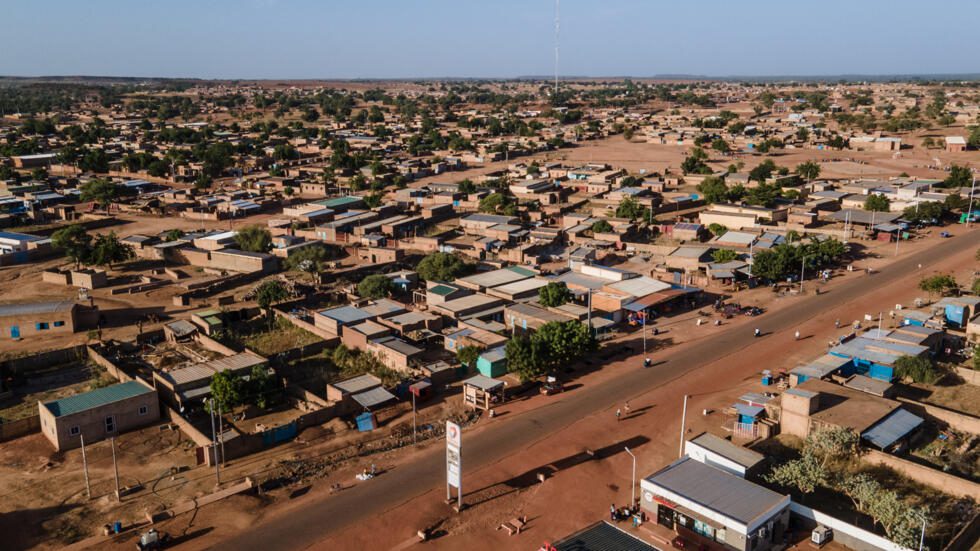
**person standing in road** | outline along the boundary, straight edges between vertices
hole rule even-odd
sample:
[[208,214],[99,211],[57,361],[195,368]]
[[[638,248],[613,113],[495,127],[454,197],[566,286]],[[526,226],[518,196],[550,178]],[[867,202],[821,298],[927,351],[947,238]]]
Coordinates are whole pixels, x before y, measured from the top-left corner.
[[621,409],[617,409],[615,414],[616,416],[617,421],[620,421],[621,417]]
[[626,401],[623,408],[626,416],[627,415],[628,416],[630,412],[630,405],[629,401]]

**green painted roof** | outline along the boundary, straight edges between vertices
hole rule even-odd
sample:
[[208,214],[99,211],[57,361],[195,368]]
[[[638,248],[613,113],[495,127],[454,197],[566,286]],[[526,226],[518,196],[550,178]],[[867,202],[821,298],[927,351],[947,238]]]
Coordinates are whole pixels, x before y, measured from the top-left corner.
[[104,405],[120,401],[145,394],[155,393],[155,391],[136,381],[129,382],[112,385],[58,400],[47,402],[43,404],[56,418],[77,413],[95,408]]
[[445,296],[457,290],[452,287],[444,285],[436,285],[429,289],[428,291],[441,296]]
[[194,312],[193,314],[203,318],[203,317],[214,316],[220,316],[221,311],[213,309],[207,309],[202,311]]
[[513,266],[506,268],[509,270],[520,275],[531,277],[537,275],[536,272],[530,270],[519,266]]
[[346,196],[344,197],[339,197],[315,201],[314,203],[328,208],[350,204],[364,200],[360,197],[356,196]]

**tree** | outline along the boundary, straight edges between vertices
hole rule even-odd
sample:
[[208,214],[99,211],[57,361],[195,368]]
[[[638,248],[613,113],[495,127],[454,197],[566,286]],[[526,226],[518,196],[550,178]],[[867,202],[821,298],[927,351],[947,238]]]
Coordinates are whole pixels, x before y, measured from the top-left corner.
[[275,382],[273,378],[270,374],[269,368],[261,365],[255,365],[251,369],[246,387],[249,401],[258,407],[264,409],[267,407],[270,395],[275,389]]
[[795,172],[802,178],[808,181],[812,181],[819,177],[821,170],[821,168],[819,164],[813,161],[807,161],[796,166]]
[[711,143],[712,149],[721,153],[726,154],[730,152],[731,148],[728,143],[724,139],[720,138],[715,138]]
[[711,174],[711,169],[706,163],[708,156],[702,148],[696,147],[691,150],[691,152],[684,160],[681,165],[681,168],[684,174]]
[[90,250],[88,262],[95,265],[101,266],[105,266],[111,269],[113,264],[130,260],[134,258],[135,254],[133,248],[129,245],[121,242],[118,238],[114,231],[97,236]]
[[937,294],[943,296],[950,294],[960,287],[953,276],[948,274],[939,274],[924,278],[918,284],[919,289],[928,293],[930,297]]
[[712,258],[715,263],[725,263],[730,262],[736,260],[738,255],[734,250],[728,249],[715,249],[712,253]]
[[477,361],[482,351],[479,347],[471,345],[458,348],[456,355],[457,360],[463,365],[469,368],[475,367]]
[[178,240],[184,237],[185,233],[183,230],[177,229],[171,229],[166,232],[164,236],[164,242],[170,242]]
[[806,439],[804,449],[820,460],[822,467],[827,467],[831,463],[841,462],[859,453],[859,439],[857,433],[846,427],[836,427],[828,428],[812,432]]
[[259,306],[269,314],[271,321],[272,317],[271,306],[288,299],[290,295],[288,291],[282,282],[276,279],[270,279],[262,283],[256,290],[256,300]]
[[722,178],[712,176],[708,176],[703,179],[701,183],[698,184],[697,188],[707,202],[712,203],[722,203],[729,200],[729,189]]
[[906,355],[901,357],[896,360],[894,365],[896,377],[901,380],[911,380],[917,383],[927,383],[931,384],[937,380],[939,373],[932,362],[928,358],[910,356]]
[[817,488],[827,484],[829,473],[816,456],[811,452],[804,451],[800,458],[788,461],[772,468],[771,472],[763,477],[768,482],[782,486],[796,488],[804,497],[814,492]]
[[866,198],[864,205],[864,209],[868,211],[879,212],[889,212],[891,202],[889,198],[882,194],[872,193]]
[[637,200],[630,196],[627,196],[622,199],[617,207],[615,214],[619,218],[626,218],[632,220],[644,217],[646,210]]
[[967,145],[973,149],[980,149],[980,125],[971,127],[971,132],[967,140]]
[[507,215],[516,215],[517,210],[511,198],[499,192],[495,192],[488,195],[480,200],[478,208],[479,212],[494,214],[500,212]]
[[91,251],[91,246],[92,236],[85,231],[84,227],[78,224],[73,224],[56,231],[52,234],[52,245],[57,249],[63,251],[66,256],[76,264],[76,269],[83,263],[87,262]]
[[328,250],[325,246],[318,244],[303,247],[303,248],[287,257],[285,264],[287,269],[301,271],[309,274],[315,278],[318,284],[321,283],[320,278],[320,274],[323,268],[323,264],[329,256]]
[[594,234],[603,233],[607,233],[613,231],[613,227],[608,221],[604,220],[599,220],[593,224],[591,229]]
[[953,164],[950,170],[949,176],[942,182],[941,187],[948,188],[962,188],[971,186],[973,177],[970,168],[966,166],[961,166]]
[[727,227],[721,224],[717,223],[712,223],[708,225],[708,230],[713,236],[718,237],[724,234],[728,231]]
[[272,237],[269,231],[257,225],[249,225],[237,231],[234,237],[236,243],[240,250],[250,252],[265,253],[272,249]]
[[577,320],[571,320],[563,322],[549,322],[541,326],[532,337],[533,341],[540,343],[545,353],[546,364],[549,370],[571,365],[585,354],[593,352],[597,346],[596,340],[590,333],[588,327]]
[[358,293],[361,297],[375,299],[385,298],[392,293],[394,286],[391,278],[384,275],[374,274],[366,277],[358,283],[357,288]]
[[472,266],[463,261],[462,259],[450,253],[440,252],[436,252],[428,255],[422,259],[416,267],[419,277],[426,281],[445,282],[449,282],[465,275],[472,270]]
[[539,302],[542,306],[549,307],[557,307],[569,302],[572,298],[572,294],[564,283],[558,282],[550,282],[543,287],[539,288]]
[[767,159],[755,167],[751,169],[748,176],[750,180],[756,181],[762,183],[766,180],[771,177],[773,173],[777,170],[776,164],[771,159]]
[[546,373],[547,369],[544,359],[544,353],[540,342],[524,336],[518,336],[509,340],[505,346],[505,354],[507,359],[508,371],[518,374],[522,381],[533,380],[540,377]]
[[212,397],[217,402],[219,407],[222,412],[227,412],[231,410],[242,403],[243,379],[237,374],[230,370],[216,372],[212,377],[210,387]]
[[980,278],[975,278],[971,286],[971,292],[975,295],[980,295]]
[[81,187],[81,191],[80,200],[84,202],[92,201],[107,210],[118,194],[117,186],[113,183],[105,179],[97,178],[85,183]]
[[470,179],[465,179],[458,183],[458,192],[468,195],[476,192],[476,186]]
[[908,207],[903,210],[902,218],[913,223],[938,223],[947,212],[945,205],[937,201],[919,203],[918,205]]

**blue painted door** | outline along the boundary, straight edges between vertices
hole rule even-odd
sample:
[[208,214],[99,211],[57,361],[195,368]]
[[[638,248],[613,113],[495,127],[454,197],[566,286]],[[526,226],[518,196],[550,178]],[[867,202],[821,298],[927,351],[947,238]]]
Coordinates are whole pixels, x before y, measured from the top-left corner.
[[11,338],[16,339],[20,338],[20,335],[19,326],[11,326],[10,330]]

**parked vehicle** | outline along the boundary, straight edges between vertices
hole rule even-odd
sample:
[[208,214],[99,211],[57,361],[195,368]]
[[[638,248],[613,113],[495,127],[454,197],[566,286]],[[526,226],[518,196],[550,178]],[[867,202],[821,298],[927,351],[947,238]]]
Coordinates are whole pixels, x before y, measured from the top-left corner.
[[539,389],[539,392],[544,395],[551,395],[563,392],[564,388],[562,383],[554,376],[548,376],[546,380]]
[[155,529],[150,529],[150,530],[140,535],[137,546],[140,551],[155,550],[163,549],[169,540],[169,534],[159,532]]

